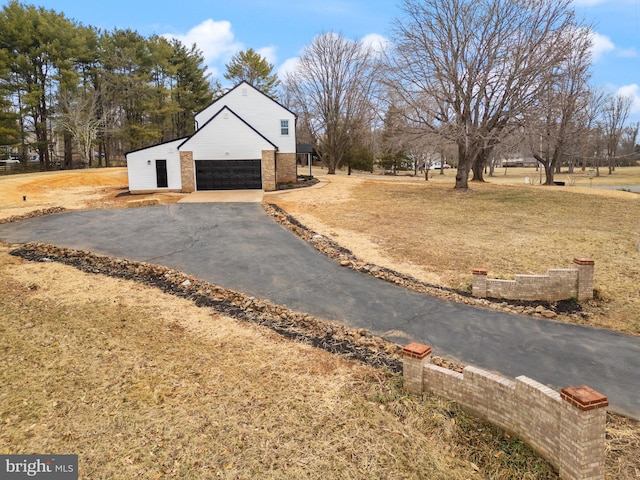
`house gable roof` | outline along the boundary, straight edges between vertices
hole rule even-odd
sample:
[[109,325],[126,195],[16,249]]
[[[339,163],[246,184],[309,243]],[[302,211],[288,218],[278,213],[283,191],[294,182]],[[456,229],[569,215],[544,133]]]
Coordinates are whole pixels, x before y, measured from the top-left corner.
[[209,105],[196,113],[193,117],[196,117],[217,102],[218,102],[242,86],[248,87],[252,89],[285,110],[296,118],[297,118],[297,115],[279,102],[266,94],[249,83],[247,81],[243,80],[215,100]]
[[205,127],[211,123],[225,111],[227,111],[239,120],[246,126],[261,138],[269,144],[274,147],[274,151],[278,149],[277,145],[276,145],[268,139],[251,125],[227,106],[225,105],[214,115],[201,127],[192,135],[184,140],[178,147],[179,150],[193,138],[205,130]]

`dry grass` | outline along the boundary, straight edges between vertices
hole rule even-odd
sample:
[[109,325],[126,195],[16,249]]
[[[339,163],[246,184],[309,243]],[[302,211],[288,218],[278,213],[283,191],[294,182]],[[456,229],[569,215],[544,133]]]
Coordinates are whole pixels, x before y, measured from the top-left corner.
[[[435,181],[426,182],[417,178],[323,176],[327,184],[320,188],[269,197],[269,201],[275,203],[309,227],[332,238],[362,259],[404,272],[427,282],[459,289],[470,289],[472,267],[486,267],[493,276],[512,278],[515,273],[543,273],[549,268],[570,267],[575,256],[595,258],[597,299],[584,307],[590,313],[589,324],[640,335],[640,266],[638,248],[640,241],[640,195],[626,192],[570,187],[549,187],[502,184],[473,184],[471,190],[465,193],[452,191],[453,173],[448,172],[444,179],[436,174]],[[640,167],[625,169],[629,174],[623,182],[640,181]]]
[[[494,428],[470,418],[451,403],[431,397],[420,398],[403,393],[399,378],[282,339],[264,328],[245,325],[135,283],[86,274],[58,264],[28,263],[6,255],[7,248],[0,248],[0,348],[3,365],[0,376],[0,453],[66,452],[80,455],[81,478],[451,478],[532,479],[555,478],[554,474],[522,444]],[[464,195],[451,191],[452,173],[428,183],[412,178],[348,178],[338,175],[322,188],[272,196],[277,203],[311,227],[334,238],[363,258],[435,283],[464,286],[467,272],[480,261],[498,274],[564,265],[575,255],[591,255],[597,260],[597,284],[609,302],[593,304],[593,318],[612,326],[624,308],[637,314],[637,267],[623,260],[639,236],[637,196],[584,190],[481,186]],[[127,186],[123,169],[89,171],[78,177],[52,178],[76,172],[13,176],[0,179],[0,218],[46,207],[91,208],[126,206],[126,197],[116,197]],[[612,414],[607,429],[607,478],[640,479],[640,425]],[[598,256],[607,243],[620,270],[605,283],[614,269]],[[483,221],[475,220],[468,210],[473,199],[481,206]],[[510,183],[522,185],[522,176],[509,169]],[[28,207],[21,205],[23,192],[28,192]],[[551,211],[550,221],[540,220],[544,211]],[[175,201],[179,196],[168,195],[162,203]],[[561,230],[567,229],[572,242],[565,240]],[[621,294],[626,287],[630,295],[627,303]],[[538,227],[553,231],[540,236]],[[471,227],[462,233],[461,223]]]
[[82,478],[128,479],[137,478],[421,478],[430,479],[503,478],[556,478],[551,469],[520,442],[487,425],[473,420],[447,401],[409,396],[402,391],[399,378],[284,339],[261,327],[242,324],[182,300],[132,282],[85,274],[57,263],[30,263],[8,256],[6,247],[0,249],[0,348],[3,367],[0,371],[0,453],[78,453]]

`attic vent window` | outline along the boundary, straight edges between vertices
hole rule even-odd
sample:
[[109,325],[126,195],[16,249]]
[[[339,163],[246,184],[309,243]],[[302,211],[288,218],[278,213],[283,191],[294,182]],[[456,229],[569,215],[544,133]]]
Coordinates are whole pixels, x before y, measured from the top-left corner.
[[226,110],[223,114],[223,119],[228,119],[229,117],[228,113]]
[[249,91],[245,88],[242,88],[241,92],[242,94],[242,96],[247,96],[248,92]]

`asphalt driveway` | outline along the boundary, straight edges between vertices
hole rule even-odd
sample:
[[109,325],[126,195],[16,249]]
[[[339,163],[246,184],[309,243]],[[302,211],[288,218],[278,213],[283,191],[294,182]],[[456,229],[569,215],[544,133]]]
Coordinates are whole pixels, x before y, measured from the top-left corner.
[[0,226],[0,240],[11,243],[35,241],[168,266],[217,284],[323,318],[368,330],[402,344],[417,341],[431,345],[436,353],[513,377],[524,375],[556,388],[572,385],[586,384],[608,396],[613,411],[640,419],[640,338],[608,331],[492,311],[458,304],[412,292],[375,278],[341,267],[272,220],[257,203],[191,203],[135,209],[80,211],[35,218]]

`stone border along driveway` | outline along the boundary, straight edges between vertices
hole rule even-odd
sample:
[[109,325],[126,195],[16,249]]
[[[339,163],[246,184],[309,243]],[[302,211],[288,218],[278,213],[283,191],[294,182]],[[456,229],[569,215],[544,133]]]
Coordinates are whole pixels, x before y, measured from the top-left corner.
[[[338,262],[343,266],[414,291],[458,303],[477,306],[510,313],[529,315],[539,318],[555,318],[559,313],[567,314],[577,323],[588,318],[588,314],[581,311],[581,305],[575,302],[561,301],[552,303],[545,301],[492,300],[485,298],[480,299],[472,296],[471,293],[444,287],[429,284],[390,269],[364,262],[356,257],[352,252],[328,238],[323,236],[301,224],[293,217],[276,205],[267,203],[263,203],[264,210],[280,224],[313,246],[320,252]],[[471,280],[471,268],[468,274]]]
[[335,323],[324,321],[307,314],[293,311],[287,308],[212,284],[208,282],[167,267],[95,254],[91,252],[38,243],[28,243],[10,251],[11,255],[31,261],[44,262],[57,262],[74,267],[84,272],[131,280],[157,288],[164,292],[193,301],[197,306],[210,308],[219,313],[233,318],[266,326],[285,337],[308,344],[375,367],[385,367],[396,373],[402,372],[401,347],[362,330],[351,329]]
[[[310,345],[351,360],[356,360],[376,368],[385,368],[395,373],[402,372],[401,352],[402,347],[369,333],[363,329],[352,329],[336,323],[325,321],[304,313],[294,311],[284,307],[212,284],[208,282],[167,267],[95,254],[91,252],[32,242],[10,251],[11,255],[31,261],[46,262],[57,262],[74,267],[84,272],[131,280],[157,288],[166,293],[191,300],[199,307],[208,307],[219,313],[235,319],[253,323],[270,328],[284,337]],[[461,372],[463,365],[438,357],[433,357],[432,363]]]

